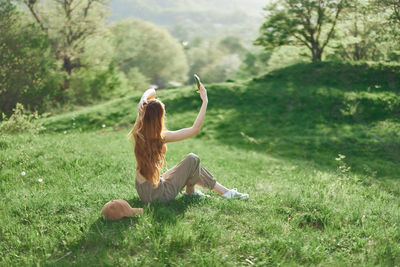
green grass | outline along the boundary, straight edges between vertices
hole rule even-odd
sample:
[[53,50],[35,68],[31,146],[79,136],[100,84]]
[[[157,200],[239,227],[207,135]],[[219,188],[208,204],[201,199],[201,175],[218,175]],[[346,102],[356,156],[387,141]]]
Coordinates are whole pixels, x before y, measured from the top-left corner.
[[[212,199],[196,200],[180,196],[171,203],[142,205],[134,187],[135,159],[126,135],[135,119],[138,96],[115,100],[108,103],[43,119],[47,131],[38,135],[1,135],[0,140],[0,265],[143,265],[185,265],[224,265],[233,266],[254,264],[259,265],[320,265],[324,266],[373,265],[392,266],[400,263],[400,77],[397,69],[324,63],[319,65],[297,65],[246,81],[208,85],[209,106],[201,134],[182,142],[168,144],[167,161],[169,167],[175,166],[189,151],[198,154],[202,164],[223,184],[250,194],[249,201],[223,200],[211,191]],[[158,91],[158,97],[166,104],[168,128],[174,129],[191,125],[201,104],[192,86]],[[134,206],[145,208],[142,216],[114,222],[104,221],[100,212],[103,205],[111,199],[125,199]],[[336,161],[339,153],[347,157]]]

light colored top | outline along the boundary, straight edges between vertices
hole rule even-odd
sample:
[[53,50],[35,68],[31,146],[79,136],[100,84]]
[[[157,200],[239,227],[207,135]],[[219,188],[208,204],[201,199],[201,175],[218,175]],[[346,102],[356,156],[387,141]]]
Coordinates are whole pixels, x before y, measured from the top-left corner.
[[144,184],[142,183],[147,182],[146,178],[141,174],[139,170],[136,170],[136,180],[137,180],[139,184]]

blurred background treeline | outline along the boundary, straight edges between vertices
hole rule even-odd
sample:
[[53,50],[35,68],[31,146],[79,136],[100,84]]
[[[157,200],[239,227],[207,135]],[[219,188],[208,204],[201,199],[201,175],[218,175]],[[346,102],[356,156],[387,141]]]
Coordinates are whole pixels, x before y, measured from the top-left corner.
[[249,78],[297,63],[327,61],[373,64],[396,65],[400,64],[400,2],[396,0],[291,0],[272,1],[264,0],[221,0],[217,1],[205,0],[172,1],[167,0],[0,0],[0,112],[9,117],[18,102],[31,111],[56,113],[110,99],[125,96],[152,86],[160,88],[173,87],[193,82],[192,75],[197,72],[205,82],[210,83]]

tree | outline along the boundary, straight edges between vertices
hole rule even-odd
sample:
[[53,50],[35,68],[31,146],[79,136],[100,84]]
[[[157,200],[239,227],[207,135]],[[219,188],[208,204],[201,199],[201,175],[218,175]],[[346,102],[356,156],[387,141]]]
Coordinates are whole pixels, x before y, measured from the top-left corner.
[[219,38],[207,39],[203,39],[203,37],[195,37],[186,47],[186,53],[189,63],[190,68],[188,80],[189,83],[194,83],[193,73],[199,74],[203,81],[208,82],[222,82],[230,78],[234,78],[235,74],[239,69],[240,66],[245,58],[248,51],[241,38],[229,35],[227,36],[223,36]]
[[393,53],[393,44],[396,43],[396,38],[387,31],[386,21],[388,17],[388,12],[377,12],[377,7],[375,3],[369,0],[353,0],[352,5],[342,14],[342,18],[337,27],[337,32],[330,46],[335,49],[331,55],[337,56],[342,59],[354,61],[367,60],[377,61],[384,60],[387,56],[391,49]]
[[166,86],[169,81],[184,82],[186,81],[188,66],[185,54],[182,45],[169,34],[166,30],[151,23],[139,20],[128,19],[111,24],[110,27],[113,34],[113,41],[115,49],[115,54],[114,59],[118,67],[128,76],[132,76],[132,70],[137,70],[145,76],[149,78],[152,83],[162,87]]
[[219,45],[221,48],[222,49],[227,51],[227,53],[232,54],[236,54],[244,57],[245,52],[246,54],[246,49],[242,43],[242,40],[237,36],[226,36],[219,41]]
[[333,36],[337,22],[341,13],[346,6],[348,0],[280,0],[272,3],[263,9],[268,13],[265,15],[266,20],[262,25],[260,29],[260,35],[254,43],[263,47],[268,50],[283,45],[299,45],[306,46],[311,52],[313,62],[321,61],[324,50]]
[[[48,0],[44,1],[32,0],[22,0],[28,9],[34,20],[40,27],[45,34],[47,34],[52,42],[52,46],[58,59],[62,61],[62,68],[70,77],[74,70],[83,67],[81,60],[82,55],[85,49],[84,44],[86,39],[96,34],[103,24],[106,13],[104,6],[104,0]],[[61,88],[65,91],[69,86],[69,76],[63,84]]]
[[26,21],[22,15],[10,1],[7,0],[0,2],[0,111],[9,115],[17,102],[21,103],[31,110],[43,111],[44,107],[52,100],[59,96],[57,86],[60,81],[62,76],[58,70],[55,57],[51,50],[51,45],[46,35],[35,25]]
[[248,51],[246,52],[243,60],[235,76],[240,79],[244,79],[262,74],[262,73],[267,72],[267,65],[272,53],[271,52],[267,52],[260,50],[262,51]]

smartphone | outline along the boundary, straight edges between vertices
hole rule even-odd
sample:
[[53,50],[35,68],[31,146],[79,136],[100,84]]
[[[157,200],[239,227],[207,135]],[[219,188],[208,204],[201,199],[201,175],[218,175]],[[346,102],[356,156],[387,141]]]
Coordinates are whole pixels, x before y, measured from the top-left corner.
[[197,88],[200,89],[200,79],[198,75],[194,74],[194,78],[196,82]]

